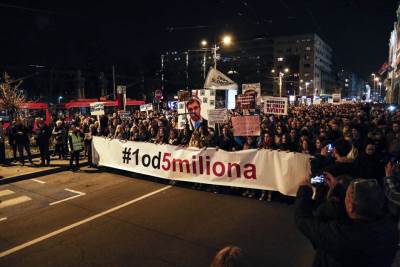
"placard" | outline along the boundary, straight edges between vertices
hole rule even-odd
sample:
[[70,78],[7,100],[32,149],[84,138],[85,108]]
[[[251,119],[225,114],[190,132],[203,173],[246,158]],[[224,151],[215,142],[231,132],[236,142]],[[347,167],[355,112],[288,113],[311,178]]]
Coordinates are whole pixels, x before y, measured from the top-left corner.
[[228,113],[227,109],[216,109],[212,110],[208,110],[208,120],[209,124],[219,124],[228,123]]
[[251,94],[250,95],[246,95],[242,94],[243,95],[236,95],[236,109],[242,110],[249,109],[255,109],[256,102],[255,95]]
[[93,102],[95,103],[90,103],[90,114],[96,116],[98,116],[105,115],[104,108],[104,103],[102,102]]
[[288,107],[288,99],[285,97],[265,97],[264,100],[264,113],[267,114],[283,115],[287,115]]
[[236,117],[231,117],[232,123],[234,136],[260,136],[260,120],[259,116],[240,116]]
[[153,104],[149,103],[149,104],[140,105],[140,111],[143,112],[152,111],[153,109]]
[[252,83],[250,84],[242,84],[242,94],[246,95],[250,95],[251,94],[255,95],[257,105],[261,105],[261,84],[259,83]]

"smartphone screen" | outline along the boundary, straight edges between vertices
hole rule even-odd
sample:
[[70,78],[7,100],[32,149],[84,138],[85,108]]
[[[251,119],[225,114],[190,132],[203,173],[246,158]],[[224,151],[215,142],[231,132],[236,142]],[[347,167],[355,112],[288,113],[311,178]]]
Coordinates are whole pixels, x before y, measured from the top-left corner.
[[327,147],[327,149],[328,153],[332,153],[333,151],[333,145],[332,144],[328,144]]
[[310,179],[311,184],[323,184],[325,180],[325,176],[322,174],[320,175],[315,176]]

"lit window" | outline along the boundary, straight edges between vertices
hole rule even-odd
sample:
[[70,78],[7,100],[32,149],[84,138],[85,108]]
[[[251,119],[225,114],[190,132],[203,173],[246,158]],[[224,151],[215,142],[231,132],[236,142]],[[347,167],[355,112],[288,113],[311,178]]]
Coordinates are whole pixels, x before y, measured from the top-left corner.
[[278,57],[277,60],[279,62],[281,62],[285,59],[282,57]]

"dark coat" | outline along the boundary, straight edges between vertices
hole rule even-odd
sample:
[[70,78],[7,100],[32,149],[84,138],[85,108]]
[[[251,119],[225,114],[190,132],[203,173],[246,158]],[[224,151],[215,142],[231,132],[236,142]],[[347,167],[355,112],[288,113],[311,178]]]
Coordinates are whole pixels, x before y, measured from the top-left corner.
[[50,129],[47,125],[45,125],[45,124],[40,127],[37,127],[36,132],[35,130],[37,143],[40,146],[47,146],[49,145],[49,141],[51,137],[52,133]]
[[390,267],[397,251],[398,237],[397,225],[394,220],[387,217],[370,221],[358,220],[338,221],[322,222],[313,215],[312,189],[307,186],[302,186],[298,189],[295,211],[295,221],[298,228],[312,243],[316,252],[312,266],[317,267],[321,266],[354,267]]

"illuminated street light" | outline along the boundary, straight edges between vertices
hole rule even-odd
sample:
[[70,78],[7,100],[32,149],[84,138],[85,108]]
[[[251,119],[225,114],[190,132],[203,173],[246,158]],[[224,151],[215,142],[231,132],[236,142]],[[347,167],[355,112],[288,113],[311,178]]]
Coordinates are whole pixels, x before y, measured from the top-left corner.
[[[283,78],[285,74],[289,73],[289,68],[284,68],[283,72],[281,71],[279,71],[279,77],[278,75],[279,81],[279,94],[281,98],[282,96],[282,90],[283,82]],[[272,68],[271,73],[275,74],[277,70],[273,69]]]
[[[227,35],[223,36],[221,41],[220,43],[225,46],[229,46],[232,45],[233,41],[233,39],[231,35]],[[211,50],[213,54],[214,62],[214,67],[216,70],[217,64],[217,50],[220,49],[220,48],[216,42],[212,48],[211,46]],[[203,48],[205,48],[208,44],[208,43],[204,38],[200,43]]]
[[232,43],[232,37],[229,35],[225,35],[222,40],[222,43],[227,46],[231,45]]

